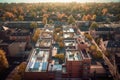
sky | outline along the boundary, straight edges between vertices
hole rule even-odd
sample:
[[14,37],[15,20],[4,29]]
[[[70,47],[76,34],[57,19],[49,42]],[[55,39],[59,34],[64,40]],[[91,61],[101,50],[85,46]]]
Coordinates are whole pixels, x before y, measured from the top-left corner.
[[11,3],[22,3],[20,2],[28,3],[32,3],[45,2],[78,2],[82,3],[89,2],[120,2],[120,0],[0,0],[0,3],[6,3],[4,2]]

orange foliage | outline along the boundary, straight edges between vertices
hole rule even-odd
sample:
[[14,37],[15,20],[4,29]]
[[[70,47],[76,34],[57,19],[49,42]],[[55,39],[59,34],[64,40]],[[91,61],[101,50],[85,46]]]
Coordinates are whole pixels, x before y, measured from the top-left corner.
[[0,49],[0,70],[6,68],[10,67],[8,65],[7,57],[6,59],[5,52],[4,51]]
[[13,13],[9,12],[5,12],[4,17],[14,18],[14,17]]
[[102,12],[104,16],[108,11],[108,9],[107,8],[103,8]]

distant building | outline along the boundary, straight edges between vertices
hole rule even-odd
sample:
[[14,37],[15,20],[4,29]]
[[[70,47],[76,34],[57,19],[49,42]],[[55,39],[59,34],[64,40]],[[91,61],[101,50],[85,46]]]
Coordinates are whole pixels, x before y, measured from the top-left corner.
[[19,53],[25,51],[26,46],[26,42],[15,42],[11,43],[8,47],[8,49],[10,53],[9,55],[13,57],[14,57]]
[[115,28],[109,27],[101,27],[94,29],[96,30],[96,34],[104,34],[113,33],[114,29]]
[[6,55],[13,57],[14,57],[19,53],[25,51],[26,46],[26,42],[16,42],[12,41],[8,40],[10,41],[5,42],[7,41],[2,41],[0,44],[0,48],[2,48],[6,53]]
[[120,52],[120,41],[108,41],[107,46],[106,47],[107,51],[112,52]]
[[63,77],[74,78],[88,79],[90,75],[89,76],[90,73],[91,59],[89,55],[86,51],[82,51],[74,50],[75,49],[67,50],[66,48],[66,54],[65,52],[66,56],[66,59],[65,57],[66,63],[66,74],[63,75],[67,75]]
[[30,37],[30,31],[28,30],[16,29],[14,30],[12,30],[12,32],[10,36],[9,35],[10,39],[11,40],[18,41],[22,41],[29,42],[31,40]]

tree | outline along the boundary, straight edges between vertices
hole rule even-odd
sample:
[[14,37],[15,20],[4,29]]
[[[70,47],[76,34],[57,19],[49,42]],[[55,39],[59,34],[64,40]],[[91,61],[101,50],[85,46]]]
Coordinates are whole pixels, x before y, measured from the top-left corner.
[[108,11],[108,9],[107,8],[103,8],[102,10],[102,14],[105,15]]
[[17,73],[15,73],[12,79],[15,80],[21,80],[22,79],[20,75]]
[[9,65],[7,59],[5,55],[5,53],[1,48],[0,50],[0,71],[2,71],[4,69],[9,67]]
[[5,12],[6,13],[2,16],[6,17],[4,18],[9,20],[14,18],[14,14],[10,12]]
[[102,53],[100,51],[96,51],[96,55],[95,53],[94,56],[96,58],[102,58]]
[[90,48],[91,51],[97,51],[97,47],[95,45],[91,45]]
[[43,17],[43,21],[42,19],[43,24],[47,24],[47,17]]
[[64,43],[63,42],[59,42],[59,47],[62,48],[64,47]]
[[68,24],[74,24],[75,22],[75,20],[73,16],[71,14],[68,18],[68,22],[67,20]]
[[91,35],[87,33],[84,34],[87,39],[92,40],[93,39]]
[[32,22],[30,25],[31,28],[33,29],[38,27],[37,23],[36,22]]
[[24,19],[24,17],[20,15],[18,18],[19,21],[23,21]]
[[90,25],[90,29],[93,30],[97,28],[98,28],[98,24],[95,22],[94,22]]
[[42,30],[38,29],[37,28],[32,38],[34,42],[35,41],[36,42],[38,40],[39,36],[42,32]]
[[36,13],[35,12],[31,12],[31,15],[30,13],[31,17],[35,18],[36,17]]
[[53,20],[49,20],[49,24],[53,24],[55,22]]
[[27,64],[24,62],[23,62],[17,67],[19,67],[18,70],[19,75],[24,76],[24,74]]
[[96,20],[96,14],[94,14],[91,19],[92,20]]

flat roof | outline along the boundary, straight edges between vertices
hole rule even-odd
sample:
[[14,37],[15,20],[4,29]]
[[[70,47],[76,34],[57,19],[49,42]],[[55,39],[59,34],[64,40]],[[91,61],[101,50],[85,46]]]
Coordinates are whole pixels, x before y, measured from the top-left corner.
[[51,28],[46,28],[45,27],[44,32],[53,32],[53,29]]
[[63,32],[74,32],[74,29],[72,28],[65,28],[64,27]]
[[65,47],[66,46],[76,46],[76,41],[74,40],[64,40]]
[[66,57],[68,61],[78,61],[82,60],[82,58],[81,53],[77,50],[66,50]]
[[108,41],[107,48],[120,48],[120,41]]
[[42,38],[52,38],[52,33],[46,32],[41,32],[43,33],[39,36]]
[[75,34],[73,33],[64,33],[63,36],[65,38],[74,38]]
[[35,46],[38,47],[50,47],[51,45],[51,39],[42,38],[44,39],[39,38]]
[[50,53],[48,49],[44,49],[36,48],[34,50],[33,48],[32,54],[28,63],[26,70],[26,72],[46,72],[47,70],[48,63],[49,53]]

